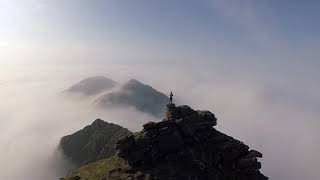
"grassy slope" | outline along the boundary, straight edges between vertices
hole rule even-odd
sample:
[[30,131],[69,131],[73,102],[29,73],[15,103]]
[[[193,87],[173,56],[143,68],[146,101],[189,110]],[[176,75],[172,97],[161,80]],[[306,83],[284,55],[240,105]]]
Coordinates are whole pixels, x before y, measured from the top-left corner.
[[82,166],[78,169],[68,174],[64,179],[65,180],[72,180],[72,177],[78,176],[81,177],[81,180],[100,180],[107,172],[108,171],[119,167],[123,165],[124,163],[124,161],[115,156],[112,157],[108,159],[104,159],[87,165]]

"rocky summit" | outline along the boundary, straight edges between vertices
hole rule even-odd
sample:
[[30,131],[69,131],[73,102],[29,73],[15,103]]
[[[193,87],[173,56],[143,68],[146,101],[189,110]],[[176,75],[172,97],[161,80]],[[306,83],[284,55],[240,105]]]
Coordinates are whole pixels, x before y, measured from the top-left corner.
[[157,123],[151,122],[144,124],[141,132],[123,138],[116,142],[115,148],[117,152],[117,156],[125,160],[126,165],[109,171],[101,180],[117,179],[146,180],[156,179],[163,180],[171,179],[178,180],[267,180],[268,178],[263,175],[259,170],[262,164],[256,159],[262,157],[261,153],[257,151],[248,149],[250,148],[242,142],[224,134],[218,131],[213,127],[217,124],[217,120],[214,114],[208,111],[196,111],[187,106],[176,106],[170,102],[166,116],[163,120]]

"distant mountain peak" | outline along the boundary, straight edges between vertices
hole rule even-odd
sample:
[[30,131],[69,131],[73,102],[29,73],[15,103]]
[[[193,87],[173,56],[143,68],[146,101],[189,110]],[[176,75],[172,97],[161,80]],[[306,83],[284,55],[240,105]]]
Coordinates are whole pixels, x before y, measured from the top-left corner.
[[126,82],[123,86],[124,89],[129,89],[131,88],[144,87],[146,86],[151,87],[135,79],[130,79],[130,80]]
[[158,91],[150,86],[143,83],[135,79],[131,79],[125,83],[118,91],[108,93],[102,96],[95,101],[98,107],[107,108],[112,107],[116,107],[131,106],[142,112],[150,114],[157,117],[163,117],[165,112],[165,105],[169,102],[169,98],[164,94]]
[[93,80],[91,79],[95,80],[102,79],[106,79],[110,80],[111,79],[104,77],[106,76],[93,76],[86,78],[81,81],[89,80]]
[[93,121],[92,125],[95,124],[108,123],[100,119],[95,119],[97,120]]
[[136,79],[131,79],[127,82],[129,83],[136,84],[143,84],[141,82]]
[[96,119],[91,125],[91,127],[95,128],[99,128],[104,127],[110,124],[111,124],[113,123],[109,123],[104,121],[100,119]]
[[84,79],[75,84],[68,89],[67,88],[66,92],[73,93],[79,93],[85,95],[95,95],[111,89],[115,87],[117,83],[115,81],[103,76],[93,76]]

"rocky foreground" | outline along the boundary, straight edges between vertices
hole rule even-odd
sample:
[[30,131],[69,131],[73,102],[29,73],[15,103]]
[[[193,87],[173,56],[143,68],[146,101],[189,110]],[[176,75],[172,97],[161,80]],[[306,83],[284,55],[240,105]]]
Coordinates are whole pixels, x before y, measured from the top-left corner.
[[157,123],[151,122],[144,125],[143,131],[134,135],[121,139],[116,143],[117,155],[127,162],[127,166],[113,170],[106,174],[105,179],[189,179],[206,180],[204,179],[221,180],[264,180],[269,179],[259,172],[261,165],[257,158],[263,157],[260,152],[253,150],[249,150],[248,146],[237,140],[220,132],[212,127],[216,125],[217,121],[214,115],[208,111],[195,111],[187,106],[174,107],[174,104],[168,104],[167,118],[162,121]]
[[144,125],[142,131],[126,137],[122,138],[116,142],[115,147],[117,152],[115,156],[110,159],[102,160],[92,164],[87,165],[68,175],[65,179],[70,180],[74,179],[101,180],[166,180],[170,179],[175,180],[268,180],[259,170],[261,165],[257,158],[261,158],[263,154],[254,150],[250,150],[248,146],[241,142],[216,130],[213,126],[217,125],[217,120],[214,114],[208,111],[196,111],[187,106],[181,106],[177,107],[173,104],[168,104],[168,108],[167,117],[158,123],[150,122]]

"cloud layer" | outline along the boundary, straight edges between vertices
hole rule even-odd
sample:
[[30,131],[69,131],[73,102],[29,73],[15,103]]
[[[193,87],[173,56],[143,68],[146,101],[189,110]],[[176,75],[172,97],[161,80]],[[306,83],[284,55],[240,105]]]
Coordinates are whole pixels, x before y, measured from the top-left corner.
[[[63,172],[56,169],[57,159],[54,155],[60,137],[80,129],[89,124],[98,117],[107,121],[117,123],[135,131],[139,130],[144,122],[156,120],[151,117],[131,109],[107,111],[95,111],[90,104],[91,100],[69,100],[57,94],[70,85],[90,75],[104,75],[121,82],[131,78],[136,78],[166,93],[172,90],[175,95],[176,104],[187,104],[196,109],[207,109],[215,113],[218,118],[218,129],[243,141],[253,148],[259,150],[264,154],[263,163],[263,172],[273,179],[314,179],[317,172],[317,163],[320,159],[316,154],[320,149],[320,145],[316,139],[319,135],[317,128],[320,124],[317,120],[319,116],[318,110],[319,96],[312,92],[305,94],[308,86],[289,88],[280,83],[272,83],[268,81],[258,82],[254,78],[236,77],[232,75],[224,76],[228,72],[212,71],[198,71],[202,69],[195,66],[187,72],[176,67],[156,66],[113,66],[109,69],[106,63],[103,69],[99,66],[90,68],[83,66],[74,67],[66,66],[61,69],[50,66],[42,67],[42,71],[36,71],[31,67],[25,69],[23,78],[15,77],[8,80],[2,79],[0,110],[1,120],[0,135],[1,151],[0,155],[2,160],[6,162],[6,166],[1,167],[0,179],[18,179],[25,177],[36,179],[54,179]],[[20,71],[13,71],[1,77],[12,77]]]

